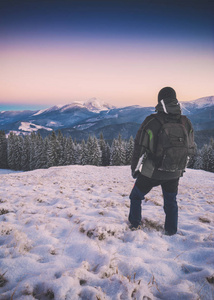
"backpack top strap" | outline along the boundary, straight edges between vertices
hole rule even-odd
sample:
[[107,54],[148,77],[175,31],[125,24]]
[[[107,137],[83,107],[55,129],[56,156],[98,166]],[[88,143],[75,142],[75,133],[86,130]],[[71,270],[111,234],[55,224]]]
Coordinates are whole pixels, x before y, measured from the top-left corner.
[[153,115],[161,124],[162,125],[166,123],[180,123],[184,126],[186,127],[187,123],[187,119],[188,120],[186,116],[182,115],[177,116],[177,118],[175,118],[171,117],[171,119],[168,115],[164,116],[163,114],[155,114]]

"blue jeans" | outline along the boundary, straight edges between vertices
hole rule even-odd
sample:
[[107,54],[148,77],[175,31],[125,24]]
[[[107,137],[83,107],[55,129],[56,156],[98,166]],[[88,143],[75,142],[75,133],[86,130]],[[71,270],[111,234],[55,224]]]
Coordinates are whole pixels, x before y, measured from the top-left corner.
[[166,181],[150,179],[141,175],[141,181],[140,179],[141,186],[136,186],[139,185],[138,179],[131,192],[130,197],[130,204],[129,221],[134,227],[138,227],[141,223],[141,202],[144,198],[144,197],[154,186],[161,185],[162,189],[164,200],[165,223],[164,227],[167,234],[172,235],[177,232],[178,216],[178,208],[176,199],[178,187],[178,183],[179,179],[170,180]]

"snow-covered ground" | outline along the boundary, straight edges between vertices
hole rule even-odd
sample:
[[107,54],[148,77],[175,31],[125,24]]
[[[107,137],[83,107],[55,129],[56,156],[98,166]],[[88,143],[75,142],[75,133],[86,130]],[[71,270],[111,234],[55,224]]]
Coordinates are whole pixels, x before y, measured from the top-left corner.
[[154,188],[142,203],[144,230],[130,231],[128,225],[129,197],[134,181],[130,175],[130,167],[67,166],[14,174],[0,174],[0,299],[73,299],[88,299],[93,300],[114,299],[133,299],[146,300],[153,299],[176,300],[197,299],[210,300],[214,298],[214,193],[213,188],[214,174],[196,170],[188,170],[180,182],[178,199],[179,209],[179,233],[171,237],[163,235],[164,214],[162,204],[161,187]]
[[0,169],[0,175],[6,174],[10,174],[19,173],[23,171],[15,171],[8,169]]

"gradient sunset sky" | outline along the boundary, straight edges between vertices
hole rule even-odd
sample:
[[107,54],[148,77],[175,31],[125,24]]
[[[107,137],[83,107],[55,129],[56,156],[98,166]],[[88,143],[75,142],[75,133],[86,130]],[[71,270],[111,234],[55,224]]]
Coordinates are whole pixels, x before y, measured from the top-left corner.
[[49,107],[56,104],[67,104],[76,100],[85,101],[94,97],[118,106],[123,106],[137,104],[144,106],[154,106],[157,101],[157,94],[162,87],[167,86],[173,87],[177,93],[178,100],[183,101],[193,100],[202,97],[214,95],[214,2],[206,0],[164,1],[143,0],[139,1],[131,0],[86,1],[79,0],[73,1],[19,0],[15,1],[1,0],[0,5],[0,104],[19,104]]

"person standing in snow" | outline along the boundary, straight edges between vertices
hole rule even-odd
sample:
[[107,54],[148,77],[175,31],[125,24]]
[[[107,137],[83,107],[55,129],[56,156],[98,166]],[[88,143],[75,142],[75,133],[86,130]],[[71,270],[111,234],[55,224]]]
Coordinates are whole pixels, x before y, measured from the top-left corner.
[[[165,223],[164,229],[166,235],[173,235],[177,233],[178,215],[178,208],[176,198],[178,190],[179,179],[183,174],[186,164],[181,167],[175,166],[161,167],[160,159],[157,159],[157,147],[160,147],[160,130],[162,130],[164,124],[169,123],[169,130],[178,123],[182,123],[188,140],[186,156],[183,154],[185,160],[194,153],[194,137],[192,125],[190,121],[187,117],[181,115],[180,105],[176,97],[176,93],[174,89],[170,87],[166,87],[161,89],[158,95],[158,105],[155,107],[157,114],[152,114],[145,119],[138,131],[135,139],[133,155],[131,165],[132,175],[136,180],[135,184],[130,195],[130,204],[129,221],[131,224],[130,228],[133,230],[140,228],[141,222],[141,200],[143,200],[145,195],[154,187],[160,185],[162,189],[164,201]],[[177,152],[175,148],[171,152],[171,156],[181,156],[182,151],[182,147]],[[184,138],[178,138],[181,140]]]

